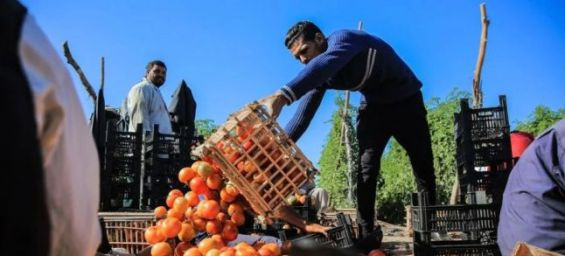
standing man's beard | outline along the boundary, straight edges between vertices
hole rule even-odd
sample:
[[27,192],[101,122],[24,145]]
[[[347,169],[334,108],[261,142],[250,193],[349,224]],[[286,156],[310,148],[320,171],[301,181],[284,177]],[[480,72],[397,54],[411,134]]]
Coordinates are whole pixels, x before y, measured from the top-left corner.
[[155,86],[159,87],[163,85],[164,84],[164,80],[166,80],[162,77],[156,77],[151,81]]

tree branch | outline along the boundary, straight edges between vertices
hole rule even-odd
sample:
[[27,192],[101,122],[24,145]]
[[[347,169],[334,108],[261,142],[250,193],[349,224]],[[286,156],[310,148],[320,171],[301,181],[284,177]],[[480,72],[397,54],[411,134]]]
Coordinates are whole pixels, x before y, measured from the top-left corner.
[[482,108],[482,99],[481,78],[481,74],[484,58],[486,52],[486,48],[488,31],[488,26],[490,22],[487,17],[486,11],[486,7],[485,3],[480,4],[481,15],[481,19],[482,27],[480,43],[479,53],[474,73],[473,84],[473,90],[474,104],[473,104],[475,108]]
[[64,57],[65,56],[67,60],[67,63],[71,65],[75,70],[79,76],[80,79],[87,92],[91,98],[95,101],[96,101],[96,93],[95,91],[89,82],[84,73],[78,64],[74,59],[69,49],[67,40],[63,44]]

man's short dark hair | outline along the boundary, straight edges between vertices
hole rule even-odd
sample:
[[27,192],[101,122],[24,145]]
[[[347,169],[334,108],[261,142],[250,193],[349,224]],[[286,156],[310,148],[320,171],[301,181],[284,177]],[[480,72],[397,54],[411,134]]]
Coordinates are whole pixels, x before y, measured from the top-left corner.
[[310,41],[314,40],[316,33],[322,33],[318,26],[317,26],[313,23],[309,21],[300,21],[291,27],[288,31],[286,35],[285,42],[285,46],[290,49],[290,48],[294,42],[294,41],[300,37],[300,35],[304,35],[304,40],[306,41]]
[[146,72],[149,72],[155,65],[160,66],[166,69],[166,65],[160,60],[153,60],[149,62],[146,66]]

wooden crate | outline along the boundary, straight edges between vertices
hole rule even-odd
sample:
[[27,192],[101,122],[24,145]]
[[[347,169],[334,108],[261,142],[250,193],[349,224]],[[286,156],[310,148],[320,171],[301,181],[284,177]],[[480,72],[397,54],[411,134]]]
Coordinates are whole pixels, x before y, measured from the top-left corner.
[[154,217],[153,213],[126,212],[101,212],[98,217],[102,219],[105,226],[107,237],[112,248],[123,248],[132,254],[138,252],[149,245],[144,238],[145,229],[150,226],[155,225],[156,221]]
[[517,242],[515,246],[512,255],[515,256],[563,256],[563,255],[556,252],[554,252],[548,251],[532,245],[528,244],[524,242]]
[[248,105],[238,112],[232,114],[223,126],[210,136],[204,145],[204,152],[214,163],[218,164],[225,176],[237,187],[256,213],[268,218],[273,217],[276,209],[281,206],[287,204],[286,199],[290,194],[298,193],[298,189],[308,180],[308,171],[313,169],[312,163],[306,158],[302,152],[286,134],[276,121],[272,119],[261,105],[254,103]]

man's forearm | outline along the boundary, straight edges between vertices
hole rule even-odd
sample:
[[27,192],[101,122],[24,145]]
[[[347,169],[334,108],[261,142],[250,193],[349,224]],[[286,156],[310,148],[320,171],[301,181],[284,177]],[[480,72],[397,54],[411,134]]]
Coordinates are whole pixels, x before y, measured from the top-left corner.
[[287,124],[285,128],[286,132],[292,140],[296,142],[303,134],[306,130],[313,118],[322,101],[326,89],[318,88],[313,90],[306,94],[295,113],[293,117]]
[[306,225],[308,225],[308,222],[300,217],[295,211],[288,206],[281,206],[277,211],[277,217],[286,222],[292,225],[297,227],[302,230],[306,230]]

